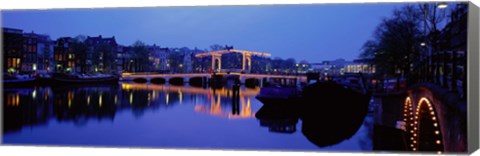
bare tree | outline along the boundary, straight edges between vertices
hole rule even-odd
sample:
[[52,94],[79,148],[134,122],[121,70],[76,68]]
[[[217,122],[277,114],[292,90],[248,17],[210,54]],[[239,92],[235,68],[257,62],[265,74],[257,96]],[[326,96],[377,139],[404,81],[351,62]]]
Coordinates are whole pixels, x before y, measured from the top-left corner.
[[371,59],[373,64],[375,64],[377,68],[378,74],[394,75],[402,74],[406,74],[409,72],[412,65],[416,60],[418,58],[420,45],[419,43],[422,36],[421,31],[419,27],[421,20],[420,12],[411,5],[407,5],[399,9],[394,10],[392,17],[383,19],[383,20],[377,27],[373,35],[374,39],[367,41],[362,48],[362,52],[359,57]]

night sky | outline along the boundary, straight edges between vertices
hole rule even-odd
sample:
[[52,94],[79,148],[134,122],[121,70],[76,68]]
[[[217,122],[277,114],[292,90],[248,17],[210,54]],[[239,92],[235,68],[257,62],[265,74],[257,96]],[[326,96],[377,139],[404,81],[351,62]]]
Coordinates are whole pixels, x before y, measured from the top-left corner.
[[91,36],[101,35],[105,37],[115,36],[118,43],[124,45],[130,45],[138,39],[148,44],[156,44],[162,47],[184,47],[206,49],[213,44],[232,45],[237,49],[266,52],[272,53],[273,57],[294,58],[298,61],[305,60],[313,63],[340,58],[348,60],[356,59],[359,55],[361,46],[371,37],[376,26],[381,22],[382,18],[391,16],[393,9],[400,7],[406,3],[372,3],[368,4],[332,4],[298,5],[227,6],[169,7],[88,9],[27,10],[2,10],[2,26],[22,29],[26,32],[34,31],[35,33],[48,34],[54,39],[60,37],[69,36],[73,37],[80,34]]

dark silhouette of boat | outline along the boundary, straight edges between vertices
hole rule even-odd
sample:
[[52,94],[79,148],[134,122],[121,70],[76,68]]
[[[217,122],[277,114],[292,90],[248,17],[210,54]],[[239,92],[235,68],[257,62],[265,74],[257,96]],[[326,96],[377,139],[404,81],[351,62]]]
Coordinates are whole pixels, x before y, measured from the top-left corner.
[[307,86],[303,89],[301,97],[294,102],[287,104],[285,102],[264,104],[256,114],[256,118],[260,120],[260,126],[269,127],[270,132],[292,133],[296,132],[296,125],[299,119],[302,120],[301,131],[304,136],[311,142],[320,147],[324,147],[334,145],[352,137],[359,129],[362,125],[367,114],[370,98],[370,94],[365,94],[357,89],[353,89],[344,86],[333,81],[322,81]]
[[263,105],[260,109],[255,115],[256,118],[260,120],[260,126],[267,127],[268,127],[270,132],[285,133],[292,133],[296,132],[296,125],[298,122],[299,117],[297,109],[292,105]]
[[325,82],[318,82],[304,88],[302,95],[302,103],[300,112],[300,118],[302,121],[302,133],[306,136],[308,140],[320,147],[330,146],[341,142],[348,139],[356,133],[361,126],[368,111],[368,106],[370,99],[369,93],[359,92],[332,81],[327,81]]

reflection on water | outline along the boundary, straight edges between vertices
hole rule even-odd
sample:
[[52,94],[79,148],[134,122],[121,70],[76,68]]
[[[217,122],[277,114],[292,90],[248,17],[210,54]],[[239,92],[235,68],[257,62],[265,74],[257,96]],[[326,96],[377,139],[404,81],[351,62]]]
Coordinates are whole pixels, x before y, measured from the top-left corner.
[[[194,111],[197,112],[206,113],[214,116],[225,117],[229,119],[233,119],[252,118],[254,114],[251,109],[251,98],[252,98],[259,93],[259,88],[244,88],[240,89],[239,94],[239,98],[232,98],[233,94],[232,89],[222,88],[217,89],[209,88],[189,87],[177,86],[154,85],[125,83],[121,85],[123,90],[127,91],[138,90],[143,90],[152,91],[151,95],[154,99],[159,92],[165,92],[165,104],[168,105],[169,101],[170,93],[176,93],[178,96],[179,104],[182,104],[183,94],[195,94],[206,95],[208,99],[199,99],[199,96],[196,96],[193,102],[194,106]],[[225,105],[231,105],[232,109],[228,110],[224,107],[228,107]],[[131,93],[130,104],[134,100],[132,99],[133,95]],[[150,92],[148,95],[148,99],[150,99]]]
[[[118,85],[70,86],[23,88],[4,88],[4,143],[17,144],[83,145],[156,147],[191,148],[277,149],[284,150],[371,150],[371,145],[365,145],[372,141],[368,137],[371,132],[371,128],[364,124],[357,133],[349,140],[327,147],[320,148],[314,144],[303,134],[299,130],[303,124],[295,107],[286,109],[263,106],[255,97],[259,92],[259,88],[241,88],[238,92],[225,88],[216,89],[196,87],[127,83],[122,83]],[[321,127],[326,126],[319,122]],[[269,127],[267,132],[264,127]]]

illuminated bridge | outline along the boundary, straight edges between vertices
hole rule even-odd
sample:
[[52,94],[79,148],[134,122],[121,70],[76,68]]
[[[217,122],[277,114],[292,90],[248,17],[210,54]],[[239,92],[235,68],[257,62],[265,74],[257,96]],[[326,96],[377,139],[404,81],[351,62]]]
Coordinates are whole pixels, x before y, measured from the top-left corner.
[[211,67],[212,71],[220,72],[221,70],[221,57],[223,54],[230,53],[241,53],[242,55],[242,69],[241,69],[243,72],[250,73],[251,69],[251,64],[252,60],[251,57],[255,55],[257,56],[270,57],[271,55],[270,53],[262,52],[258,52],[242,50],[232,49],[228,49],[224,50],[219,50],[215,51],[196,54],[195,57],[199,57],[199,58],[203,57],[207,57],[211,56],[212,60],[212,64]]
[[467,108],[466,96],[467,96],[466,74],[463,70],[466,66],[464,51],[441,51],[432,56],[436,62],[431,62],[426,59],[419,63],[410,74],[412,78],[407,82],[409,87],[397,95],[379,95],[373,98],[380,99],[382,107],[380,110],[382,118],[380,122],[384,125],[396,124],[397,128],[403,129],[403,142],[408,150],[415,151],[428,151],[440,153],[459,152],[465,152],[467,149]]
[[[137,73],[123,73],[121,77],[121,81],[128,81],[143,80],[147,82],[151,82],[157,80],[164,82],[171,82],[171,80],[178,80],[184,82],[189,82],[193,79],[201,79],[205,81],[211,79],[213,75],[210,73],[195,73],[173,74],[159,74]],[[244,84],[246,80],[250,79],[253,80],[262,80],[266,79],[268,81],[273,78],[288,79],[297,79],[297,82],[306,82],[308,78],[304,75],[297,75],[299,76],[291,75],[281,75],[259,74],[252,74],[232,73],[228,73],[215,73],[215,75],[223,75],[221,76],[230,75],[239,75],[240,83]],[[262,83],[262,81],[259,82]]]

